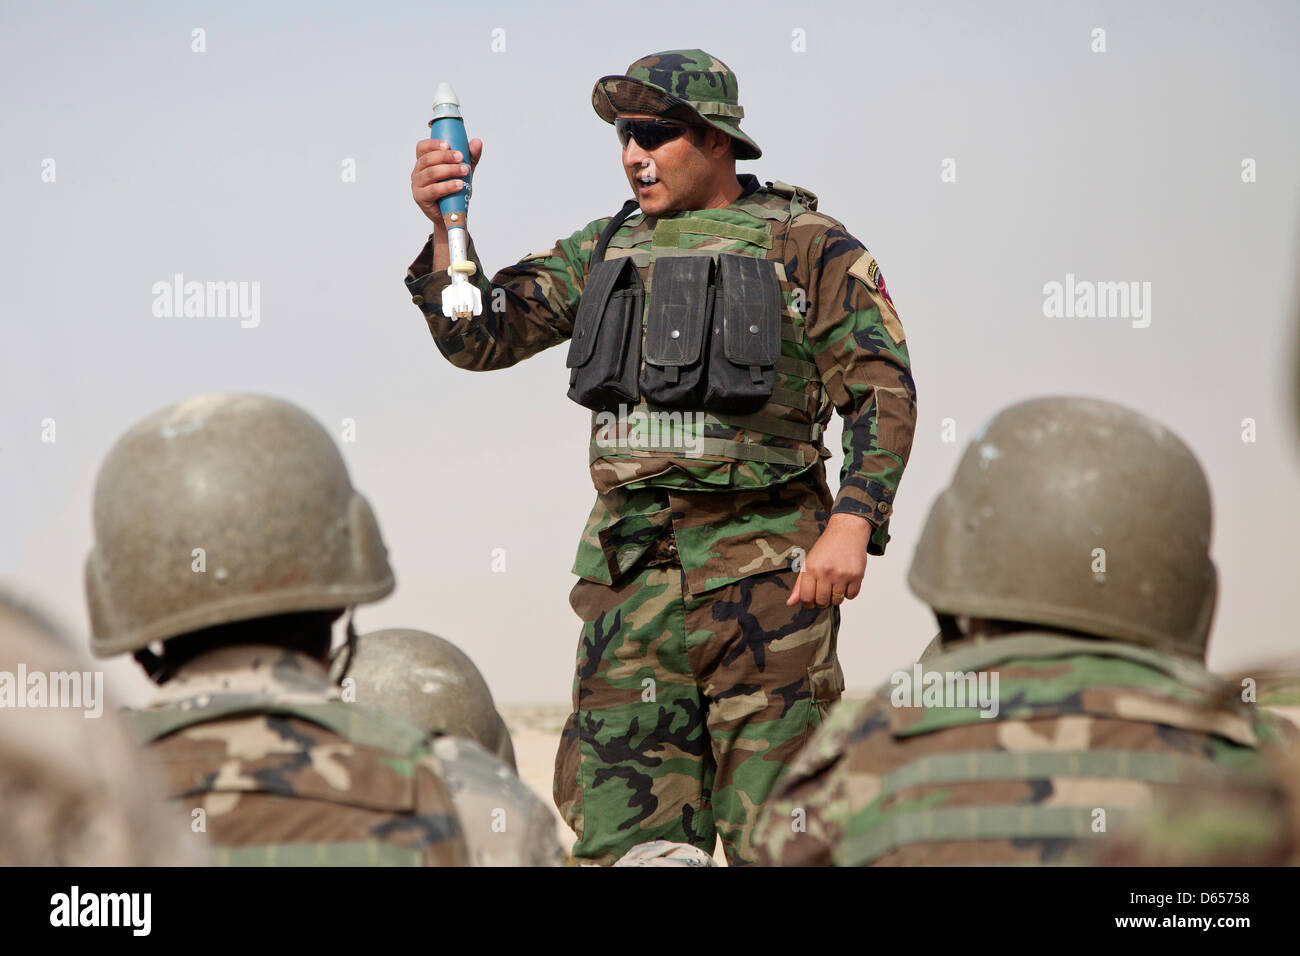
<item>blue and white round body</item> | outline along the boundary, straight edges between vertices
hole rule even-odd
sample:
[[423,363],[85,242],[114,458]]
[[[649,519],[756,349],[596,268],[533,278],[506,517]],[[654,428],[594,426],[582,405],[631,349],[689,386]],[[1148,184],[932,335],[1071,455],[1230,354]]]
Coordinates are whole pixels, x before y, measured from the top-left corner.
[[[467,213],[471,187],[471,175],[460,176],[465,185],[458,191],[439,200],[439,206],[447,231],[448,250],[451,263],[448,271],[452,282],[442,293],[443,315],[454,320],[480,314],[482,309],[480,290],[469,280],[477,269],[468,255]],[[450,149],[458,151],[469,164],[469,146],[458,99],[448,83],[440,83],[435,98],[433,119],[430,125],[431,138],[447,142]]]

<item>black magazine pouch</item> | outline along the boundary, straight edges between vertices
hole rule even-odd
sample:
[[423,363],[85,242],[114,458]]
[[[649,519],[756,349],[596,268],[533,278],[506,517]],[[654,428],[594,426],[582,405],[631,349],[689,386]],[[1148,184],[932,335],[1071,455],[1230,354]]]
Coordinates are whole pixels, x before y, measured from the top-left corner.
[[640,357],[643,288],[630,256],[597,263],[589,275],[580,302],[566,362],[571,371],[568,397],[580,405],[597,411],[615,410],[620,404],[635,405],[639,400],[637,379]]
[[653,266],[650,298],[646,316],[645,359],[640,380],[641,392],[646,402],[667,407],[698,407],[704,393],[705,343],[710,333],[710,318],[713,302],[713,258],[707,255],[657,257]]
[[775,383],[775,363],[780,354],[782,298],[778,279],[772,261],[742,255],[721,254],[718,261],[713,321],[713,341],[708,358],[707,388],[702,405],[707,410],[737,413],[752,413],[767,403]]

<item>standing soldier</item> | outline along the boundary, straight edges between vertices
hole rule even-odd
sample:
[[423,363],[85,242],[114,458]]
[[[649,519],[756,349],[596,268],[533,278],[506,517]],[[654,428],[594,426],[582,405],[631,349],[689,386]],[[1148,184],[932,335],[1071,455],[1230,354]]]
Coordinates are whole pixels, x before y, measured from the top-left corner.
[[[736,175],[735,161],[762,155],[740,124],[737,78],[721,61],[698,49],[650,55],[594,85],[592,106],[619,135],[622,169],[635,196],[616,217],[600,219],[489,279],[469,246],[485,311],[473,319],[449,320],[438,306],[450,265],[439,199],[456,192],[483,148],[475,139],[466,158],[433,139],[418,143],[412,195],[435,228],[405,280],[441,351],[457,368],[502,369],[568,340],[569,397],[593,411],[590,465],[597,498],[578,547],[571,604],[583,621],[570,716],[556,757],[555,798],[576,835],[575,858],[610,864],[635,845],[661,839],[711,850],[719,833],[731,863],[750,862],[752,819],[780,772],[843,689],[836,649],[840,602],[858,595],[869,554],[883,554],[896,490],[911,447],[916,398],[902,328],[873,255],[805,189]],[[844,418],[844,462],[838,496],[828,492],[821,437],[833,409]]]
[[[1216,571],[1210,558],[1211,500],[1204,473],[1188,448],[1163,426],[1119,405],[1083,399],[1038,399],[1002,411],[967,449],[950,486],[933,505],[911,567],[908,583],[939,619],[944,653],[915,664],[927,691],[917,707],[914,672],[901,672],[871,698],[843,702],[794,763],[764,810],[757,837],[762,862],[781,864],[1028,864],[1088,861],[1139,808],[1211,782],[1254,781],[1266,744],[1287,736],[1281,723],[1248,704],[1203,667],[1216,593]],[[973,681],[994,691],[988,703],[941,693]]]
[[238,865],[462,865],[469,858],[438,759],[428,750],[425,733],[412,725],[340,702],[327,674],[334,621],[350,607],[382,599],[395,587],[378,526],[367,501],[353,490],[343,459],[329,434],[309,415],[289,403],[267,397],[222,394],[194,397],[149,416],[121,437],[101,466],[94,494],[94,545],[86,564],[86,586],[96,657],[131,653],[161,689],[150,708],[132,714],[139,735],[164,771],[167,794],[213,842],[220,862]]

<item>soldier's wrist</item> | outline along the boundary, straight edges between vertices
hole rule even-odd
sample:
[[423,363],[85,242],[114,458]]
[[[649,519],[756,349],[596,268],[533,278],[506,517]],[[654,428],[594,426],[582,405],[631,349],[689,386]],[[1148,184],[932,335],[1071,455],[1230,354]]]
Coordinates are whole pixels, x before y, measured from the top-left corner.
[[848,511],[832,512],[828,521],[828,528],[834,528],[869,538],[874,531],[874,525],[866,515],[856,513]]

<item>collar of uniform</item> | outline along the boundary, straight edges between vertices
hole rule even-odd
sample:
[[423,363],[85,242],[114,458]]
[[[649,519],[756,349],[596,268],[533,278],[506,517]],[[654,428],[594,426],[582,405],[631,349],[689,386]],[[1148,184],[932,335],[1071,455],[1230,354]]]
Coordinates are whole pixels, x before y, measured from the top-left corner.
[[[1214,692],[1223,687],[1222,679],[1208,672],[1201,663],[1191,658],[1108,638],[1031,626],[1003,632],[973,634],[942,645],[943,659],[952,671],[966,671],[987,668],[1013,658],[1042,658],[1084,656],[1126,659],[1160,672],[1189,687]],[[936,658],[926,662],[928,668]]]
[[783,222],[790,218],[790,200],[760,185],[756,177],[751,174],[744,174],[739,177],[742,187],[742,194],[728,207],[742,210],[755,217]]
[[150,706],[155,707],[181,705],[185,702],[231,694],[271,698],[283,702],[319,703],[337,696],[325,666],[306,654],[280,647],[264,645],[245,645],[217,649],[197,656],[181,667],[173,678],[162,686]]
[[[1252,713],[1224,691],[1228,685],[1191,659],[1124,642],[1032,628],[995,636],[978,635],[943,645],[944,654],[914,663],[909,671],[897,671],[879,692],[892,703],[901,690],[903,701],[887,709],[887,719],[894,737],[910,736],[960,725],[982,723],[980,710],[972,706],[919,706],[926,685],[941,691],[948,684],[975,678],[979,672],[993,673],[1012,686],[997,689],[1001,702],[1000,719],[1041,719],[1066,715],[1089,715],[1155,723],[1214,734],[1250,748],[1260,745]],[[1007,667],[1008,662],[1041,660],[1046,668],[1028,674],[1021,667]],[[1071,659],[1096,659],[1085,671],[1076,670]],[[1046,664],[1054,659],[1062,662],[1055,672]],[[1145,672],[1138,673],[1123,665],[1135,665]],[[1026,691],[1029,684],[1037,685],[1033,694]]]
[[[747,173],[737,176],[743,191],[726,209],[742,211],[754,217],[783,222],[789,218],[789,200],[773,192],[762,186],[756,176]],[[683,210],[660,217],[647,217],[641,212],[635,213],[625,221],[625,226],[635,226],[645,222],[656,223],[660,221],[692,216],[701,210]]]

